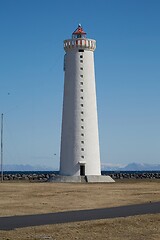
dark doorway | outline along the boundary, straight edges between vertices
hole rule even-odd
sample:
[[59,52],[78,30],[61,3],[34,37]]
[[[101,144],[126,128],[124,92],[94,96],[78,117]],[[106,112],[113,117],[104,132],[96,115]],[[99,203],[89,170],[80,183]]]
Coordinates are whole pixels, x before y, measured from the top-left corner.
[[80,176],[85,176],[85,165],[80,165]]

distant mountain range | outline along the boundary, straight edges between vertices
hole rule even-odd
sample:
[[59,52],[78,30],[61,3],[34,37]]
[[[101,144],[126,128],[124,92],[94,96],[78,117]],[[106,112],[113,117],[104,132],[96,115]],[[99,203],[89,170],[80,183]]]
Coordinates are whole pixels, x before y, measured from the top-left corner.
[[115,166],[108,165],[102,166],[102,170],[105,171],[160,171],[160,164],[154,164],[138,163],[131,163],[123,167]]
[[27,164],[28,165],[18,164],[6,164],[8,165],[4,165],[3,170],[6,171],[53,171],[54,169],[50,167],[37,165],[38,166],[34,166]]
[[[102,171],[160,171],[160,164],[154,164],[136,163],[131,163],[123,167],[121,166],[115,165],[115,166],[111,164],[102,164]],[[54,167],[40,166],[41,165],[34,166],[30,165],[14,164],[7,164],[9,165],[4,165],[3,169],[5,170],[3,171],[56,171],[57,169],[52,168]]]

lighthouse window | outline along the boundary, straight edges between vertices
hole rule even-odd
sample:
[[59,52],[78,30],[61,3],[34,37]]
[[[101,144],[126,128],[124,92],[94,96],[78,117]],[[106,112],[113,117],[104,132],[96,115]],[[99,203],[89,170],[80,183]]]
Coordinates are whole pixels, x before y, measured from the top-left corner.
[[80,70],[83,70],[83,67],[81,67]]
[[83,89],[79,90],[82,92],[83,92]]
[[81,56],[80,54],[80,58],[83,58],[82,54]]
[[81,111],[81,115],[82,114],[85,112]]
[[83,85],[83,82],[80,82],[81,85]]
[[83,63],[83,60],[80,60],[81,63]]
[[84,158],[84,156],[81,156],[81,158]]
[[81,119],[82,123],[84,120],[85,119]]
[[84,141],[81,141],[82,144],[84,144]]
[[79,52],[84,52],[84,50],[83,49],[79,49]]
[[81,78],[83,78],[83,75],[80,75]]
[[81,132],[81,136],[84,136],[83,132],[82,134]]
[[81,96],[82,101],[83,100],[83,96]]
[[81,151],[84,151],[84,148],[81,148]]
[[84,126],[81,126],[81,129],[84,129]]
[[81,104],[81,108],[82,107],[85,105]]

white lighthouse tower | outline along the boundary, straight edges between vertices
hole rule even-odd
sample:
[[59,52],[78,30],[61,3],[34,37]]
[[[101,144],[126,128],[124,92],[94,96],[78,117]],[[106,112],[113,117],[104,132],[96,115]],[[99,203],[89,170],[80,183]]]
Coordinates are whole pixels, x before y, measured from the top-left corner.
[[86,38],[86,34],[80,24],[79,24],[77,29],[72,33],[72,38],[64,41],[64,48],[65,52],[64,61],[64,89],[63,108],[62,125],[61,142],[60,165],[60,175],[65,176],[71,176],[67,179],[75,179],[79,180],[85,177],[86,181],[114,181],[109,177],[104,176],[106,180],[101,176],[99,141],[96,96],[95,76],[94,63],[94,52],[96,48],[96,40]]

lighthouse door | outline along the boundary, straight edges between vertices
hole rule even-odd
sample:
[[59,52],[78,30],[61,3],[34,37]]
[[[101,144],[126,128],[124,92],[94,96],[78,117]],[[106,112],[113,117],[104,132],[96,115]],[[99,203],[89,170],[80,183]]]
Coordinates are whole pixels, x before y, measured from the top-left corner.
[[80,165],[80,176],[85,176],[85,165]]

